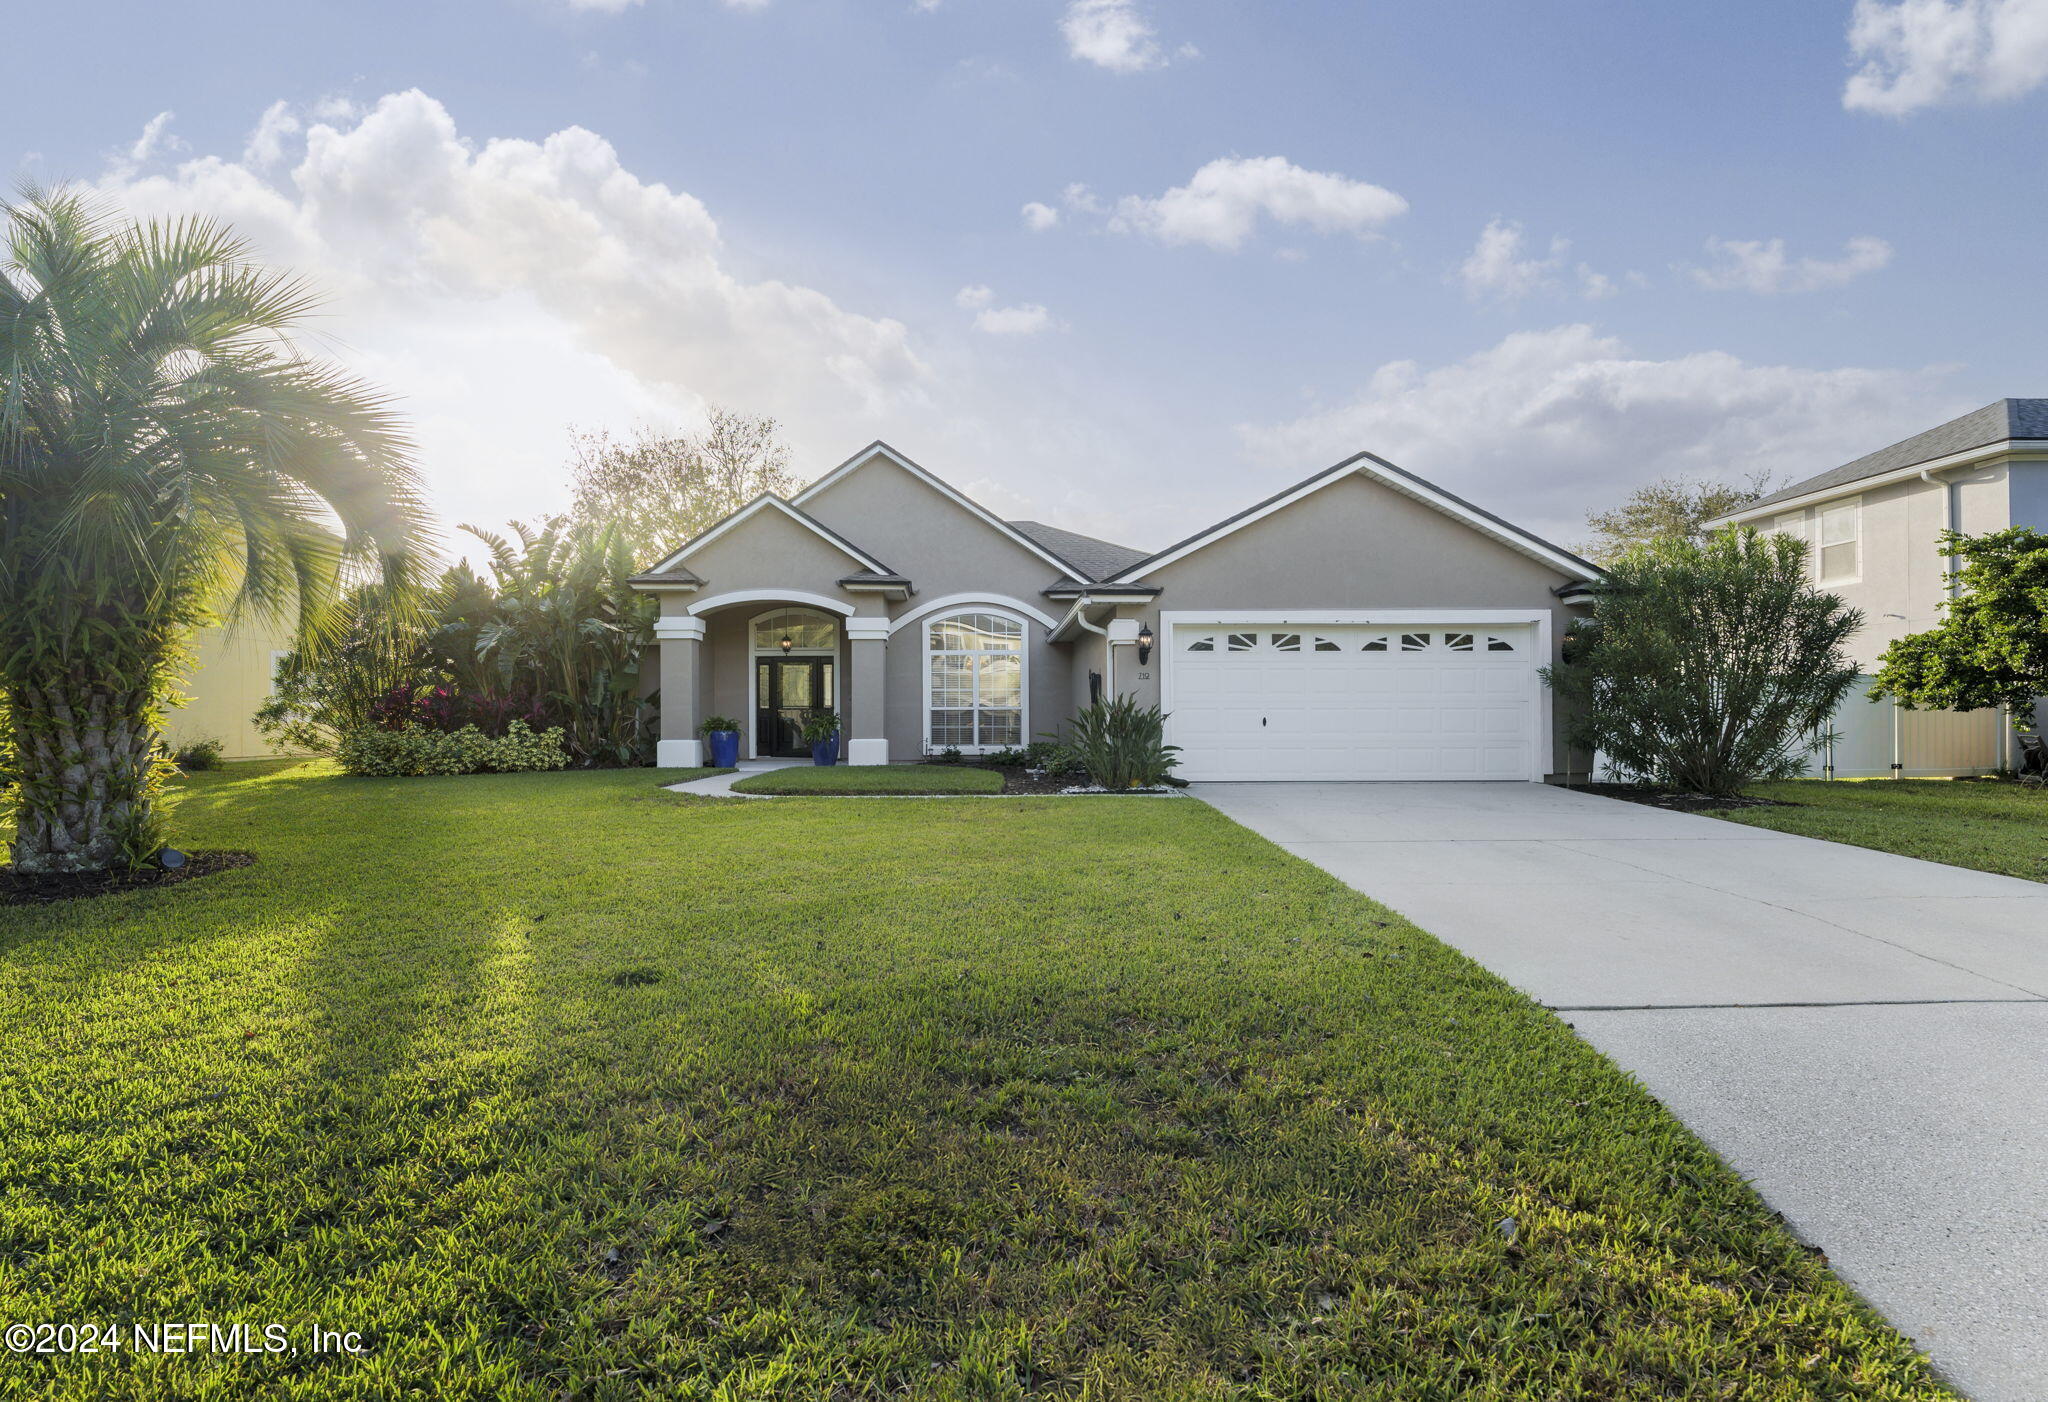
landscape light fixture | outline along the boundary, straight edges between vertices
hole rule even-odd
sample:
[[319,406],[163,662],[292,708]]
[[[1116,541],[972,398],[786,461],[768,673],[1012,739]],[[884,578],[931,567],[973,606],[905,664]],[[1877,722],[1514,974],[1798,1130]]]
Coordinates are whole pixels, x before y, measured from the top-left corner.
[[1139,665],[1147,665],[1156,639],[1150,622],[1142,623],[1137,639]]
[[793,640],[790,636],[786,635],[780,639],[780,648],[786,657],[792,650],[794,645]]

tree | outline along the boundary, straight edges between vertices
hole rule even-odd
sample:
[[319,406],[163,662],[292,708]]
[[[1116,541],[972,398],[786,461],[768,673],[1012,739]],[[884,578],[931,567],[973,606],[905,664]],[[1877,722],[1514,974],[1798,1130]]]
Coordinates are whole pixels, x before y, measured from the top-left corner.
[[1591,618],[1575,622],[1566,640],[1563,664],[1544,669],[1545,680],[1574,706],[1566,729],[1575,745],[1602,753],[1611,768],[1630,780],[1691,792],[1724,796],[1756,780],[1793,777],[1825,738],[1823,730],[1859,675],[1841,648],[1862,624],[1862,614],[1807,584],[1805,542],[1744,527],[1699,541],[1666,538],[1636,548],[1615,559],[1596,595]]
[[24,875],[106,870],[145,861],[163,846],[157,799],[165,771],[159,724],[189,631],[218,604],[228,615],[294,616],[315,631],[352,571],[373,570],[396,589],[413,582],[429,533],[405,433],[384,399],[360,382],[303,354],[289,339],[317,304],[302,283],[252,262],[247,245],[206,219],[126,224],[72,191],[31,192],[5,209],[0,255],[0,680],[17,755],[18,782],[6,800],[15,822],[13,865]]
[[1597,537],[1581,549],[1587,558],[1604,563],[1637,546],[1665,540],[1698,540],[1704,533],[1704,523],[1752,503],[1772,488],[1772,474],[1759,470],[1739,485],[1682,475],[1669,476],[1637,488],[1614,510],[1589,512],[1586,521]]
[[1957,594],[1941,602],[1944,619],[1933,629],[1892,642],[1879,662],[1872,697],[1890,697],[1910,709],[1972,710],[2002,706],[2009,709],[2016,727],[2027,728],[2034,724],[2036,698],[2048,693],[2048,534],[2021,526],[1973,537],[1951,531],[1942,533],[1938,549],[1956,561]]
[[787,496],[797,485],[788,468],[789,450],[780,440],[778,421],[713,407],[706,430],[696,435],[664,435],[643,428],[631,440],[619,441],[606,432],[583,432],[572,435],[573,502],[569,519],[578,526],[615,528],[629,557],[643,569],[764,491]]

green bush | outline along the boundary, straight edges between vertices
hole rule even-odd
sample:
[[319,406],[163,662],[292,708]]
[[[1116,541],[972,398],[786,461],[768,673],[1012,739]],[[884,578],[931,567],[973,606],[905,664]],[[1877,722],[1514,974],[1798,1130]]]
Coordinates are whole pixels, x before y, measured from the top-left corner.
[[560,769],[568,765],[564,731],[557,727],[537,734],[522,721],[513,721],[503,737],[491,738],[472,725],[450,733],[413,727],[392,730],[364,727],[345,732],[337,748],[337,758],[349,774],[374,777],[408,777],[486,772],[515,772]]
[[174,762],[182,771],[189,772],[222,768],[224,743],[215,737],[190,742],[177,749],[172,756]]
[[1859,612],[1807,582],[1807,546],[1797,539],[1744,529],[1720,532],[1703,542],[1667,539],[1636,547],[1612,562],[1587,619],[1575,620],[1565,641],[1562,664],[1542,669],[1545,680],[1568,705],[1567,734],[1577,748],[1603,755],[1611,771],[1629,781],[1709,795],[1733,794],[1752,782],[1795,777],[1826,739],[1825,729],[1859,673],[1842,648],[1863,622]]
[[1085,771],[1093,783],[1110,791],[1155,787],[1167,780],[1180,748],[1163,743],[1164,713],[1156,706],[1140,708],[1129,695],[1120,695],[1111,700],[1097,702],[1076,713],[1061,748],[1067,764]]

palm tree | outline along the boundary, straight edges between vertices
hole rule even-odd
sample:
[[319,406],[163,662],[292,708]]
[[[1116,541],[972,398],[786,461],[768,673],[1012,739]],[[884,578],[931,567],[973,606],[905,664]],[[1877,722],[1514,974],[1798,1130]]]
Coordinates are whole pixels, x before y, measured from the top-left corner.
[[161,714],[192,627],[213,611],[295,617],[315,631],[340,587],[352,577],[375,573],[396,588],[412,588],[430,542],[427,517],[403,427],[382,396],[335,368],[308,358],[290,340],[317,304],[303,283],[253,263],[248,247],[219,224],[201,219],[126,223],[72,190],[26,191],[4,214],[0,259],[0,681],[15,748],[13,864],[20,875],[101,871],[148,861],[163,845],[156,799],[166,769],[159,738]]

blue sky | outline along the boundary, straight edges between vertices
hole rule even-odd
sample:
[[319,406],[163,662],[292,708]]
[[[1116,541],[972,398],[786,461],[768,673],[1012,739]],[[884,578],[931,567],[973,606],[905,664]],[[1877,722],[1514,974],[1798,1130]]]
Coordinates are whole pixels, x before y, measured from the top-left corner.
[[1813,472],[1995,397],[2048,392],[2048,370],[2026,292],[2038,255],[2048,0],[1862,0],[1862,4],[1302,4],[1258,7],[1193,0],[553,0],[267,5],[184,3],[33,7],[11,23],[18,52],[48,54],[0,91],[0,150],[24,177],[87,180],[138,213],[213,212],[331,292],[324,346],[401,397],[418,420],[424,468],[448,519],[494,521],[560,507],[566,426],[689,425],[710,401],[780,417],[809,475],[880,436],[1009,513],[1158,545],[1363,447],[1546,532],[1573,540],[1585,511],[1660,473]]

